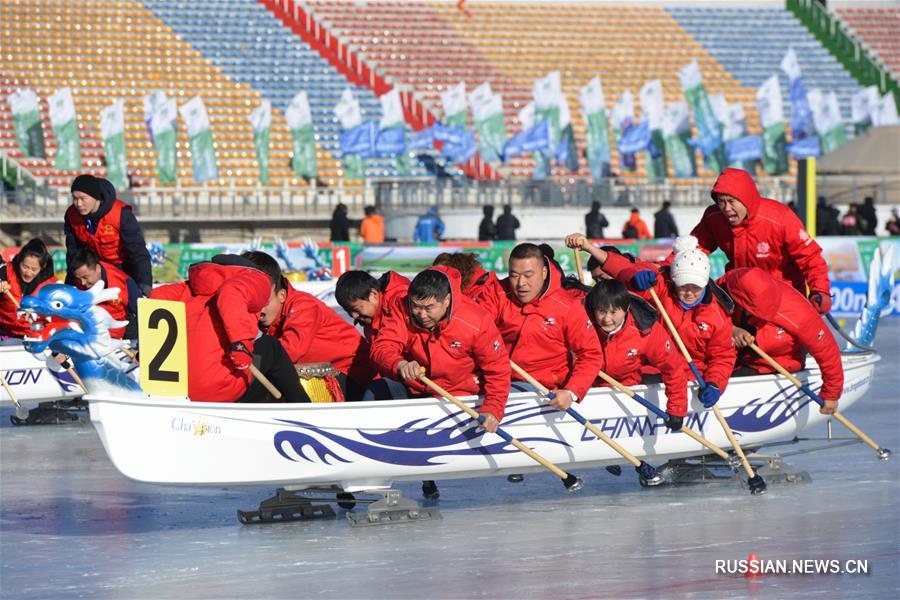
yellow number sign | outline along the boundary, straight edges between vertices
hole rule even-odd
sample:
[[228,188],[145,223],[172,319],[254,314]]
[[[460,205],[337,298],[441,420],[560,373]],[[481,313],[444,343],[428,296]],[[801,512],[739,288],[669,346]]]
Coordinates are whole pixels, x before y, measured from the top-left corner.
[[181,302],[140,298],[138,302],[139,343],[140,351],[140,380],[143,391],[151,395],[188,397],[187,337],[185,305]]

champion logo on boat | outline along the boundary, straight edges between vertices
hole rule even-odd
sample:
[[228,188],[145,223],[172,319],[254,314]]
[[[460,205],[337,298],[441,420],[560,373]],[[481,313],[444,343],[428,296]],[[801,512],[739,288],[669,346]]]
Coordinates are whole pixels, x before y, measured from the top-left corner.
[[757,246],[757,258],[763,258],[768,257],[770,250],[770,245],[766,242],[760,242]]

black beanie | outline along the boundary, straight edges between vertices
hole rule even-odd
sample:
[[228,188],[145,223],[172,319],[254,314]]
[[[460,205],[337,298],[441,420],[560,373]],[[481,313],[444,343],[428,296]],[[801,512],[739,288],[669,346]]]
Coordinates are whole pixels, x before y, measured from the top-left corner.
[[102,201],[104,197],[102,192],[101,179],[100,179],[89,174],[83,174],[76,177],[73,181],[71,187],[71,192],[83,192],[96,199]]

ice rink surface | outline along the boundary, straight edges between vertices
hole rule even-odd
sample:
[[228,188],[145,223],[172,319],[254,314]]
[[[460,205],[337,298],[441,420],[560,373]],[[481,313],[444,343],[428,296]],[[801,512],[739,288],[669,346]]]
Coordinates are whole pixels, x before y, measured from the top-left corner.
[[[587,485],[572,496],[549,474],[528,475],[520,485],[498,478],[440,482],[442,521],[351,529],[340,510],[334,520],[241,526],[234,510],[253,509],[275,490],[268,488],[213,489],[160,487],[130,482],[112,467],[91,425],[11,427],[12,406],[0,411],[0,598],[18,598],[517,598],[795,598],[900,598],[900,454],[883,463],[863,443],[788,458],[789,464],[812,474],[812,484],[770,485],[766,496],[752,496],[736,482],[643,489],[629,467],[617,479],[603,470],[578,471]],[[883,446],[900,452],[900,320],[883,320],[876,342],[882,357],[871,390],[846,415]],[[868,561],[868,575],[765,575],[755,578],[716,573],[716,560],[742,560],[752,551],[762,560],[827,559]],[[398,484],[407,497],[419,498],[419,485]],[[824,428],[803,432],[809,436],[824,436]],[[772,449],[786,453],[799,448],[793,446]],[[835,422],[834,434],[849,435]]]

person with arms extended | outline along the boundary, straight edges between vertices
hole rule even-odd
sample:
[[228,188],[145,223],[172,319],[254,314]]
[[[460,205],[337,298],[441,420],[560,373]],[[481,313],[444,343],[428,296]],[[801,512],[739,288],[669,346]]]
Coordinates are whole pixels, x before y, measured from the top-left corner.
[[[108,180],[83,173],[74,179],[71,186],[72,204],[65,213],[64,224],[67,251],[66,262],[70,262],[75,253],[82,248],[90,249],[100,260],[122,270],[135,281],[143,294],[148,294],[152,288],[153,280],[151,262],[143,234],[130,206],[116,198],[115,188]],[[72,283],[71,279],[67,279],[67,283]]]

